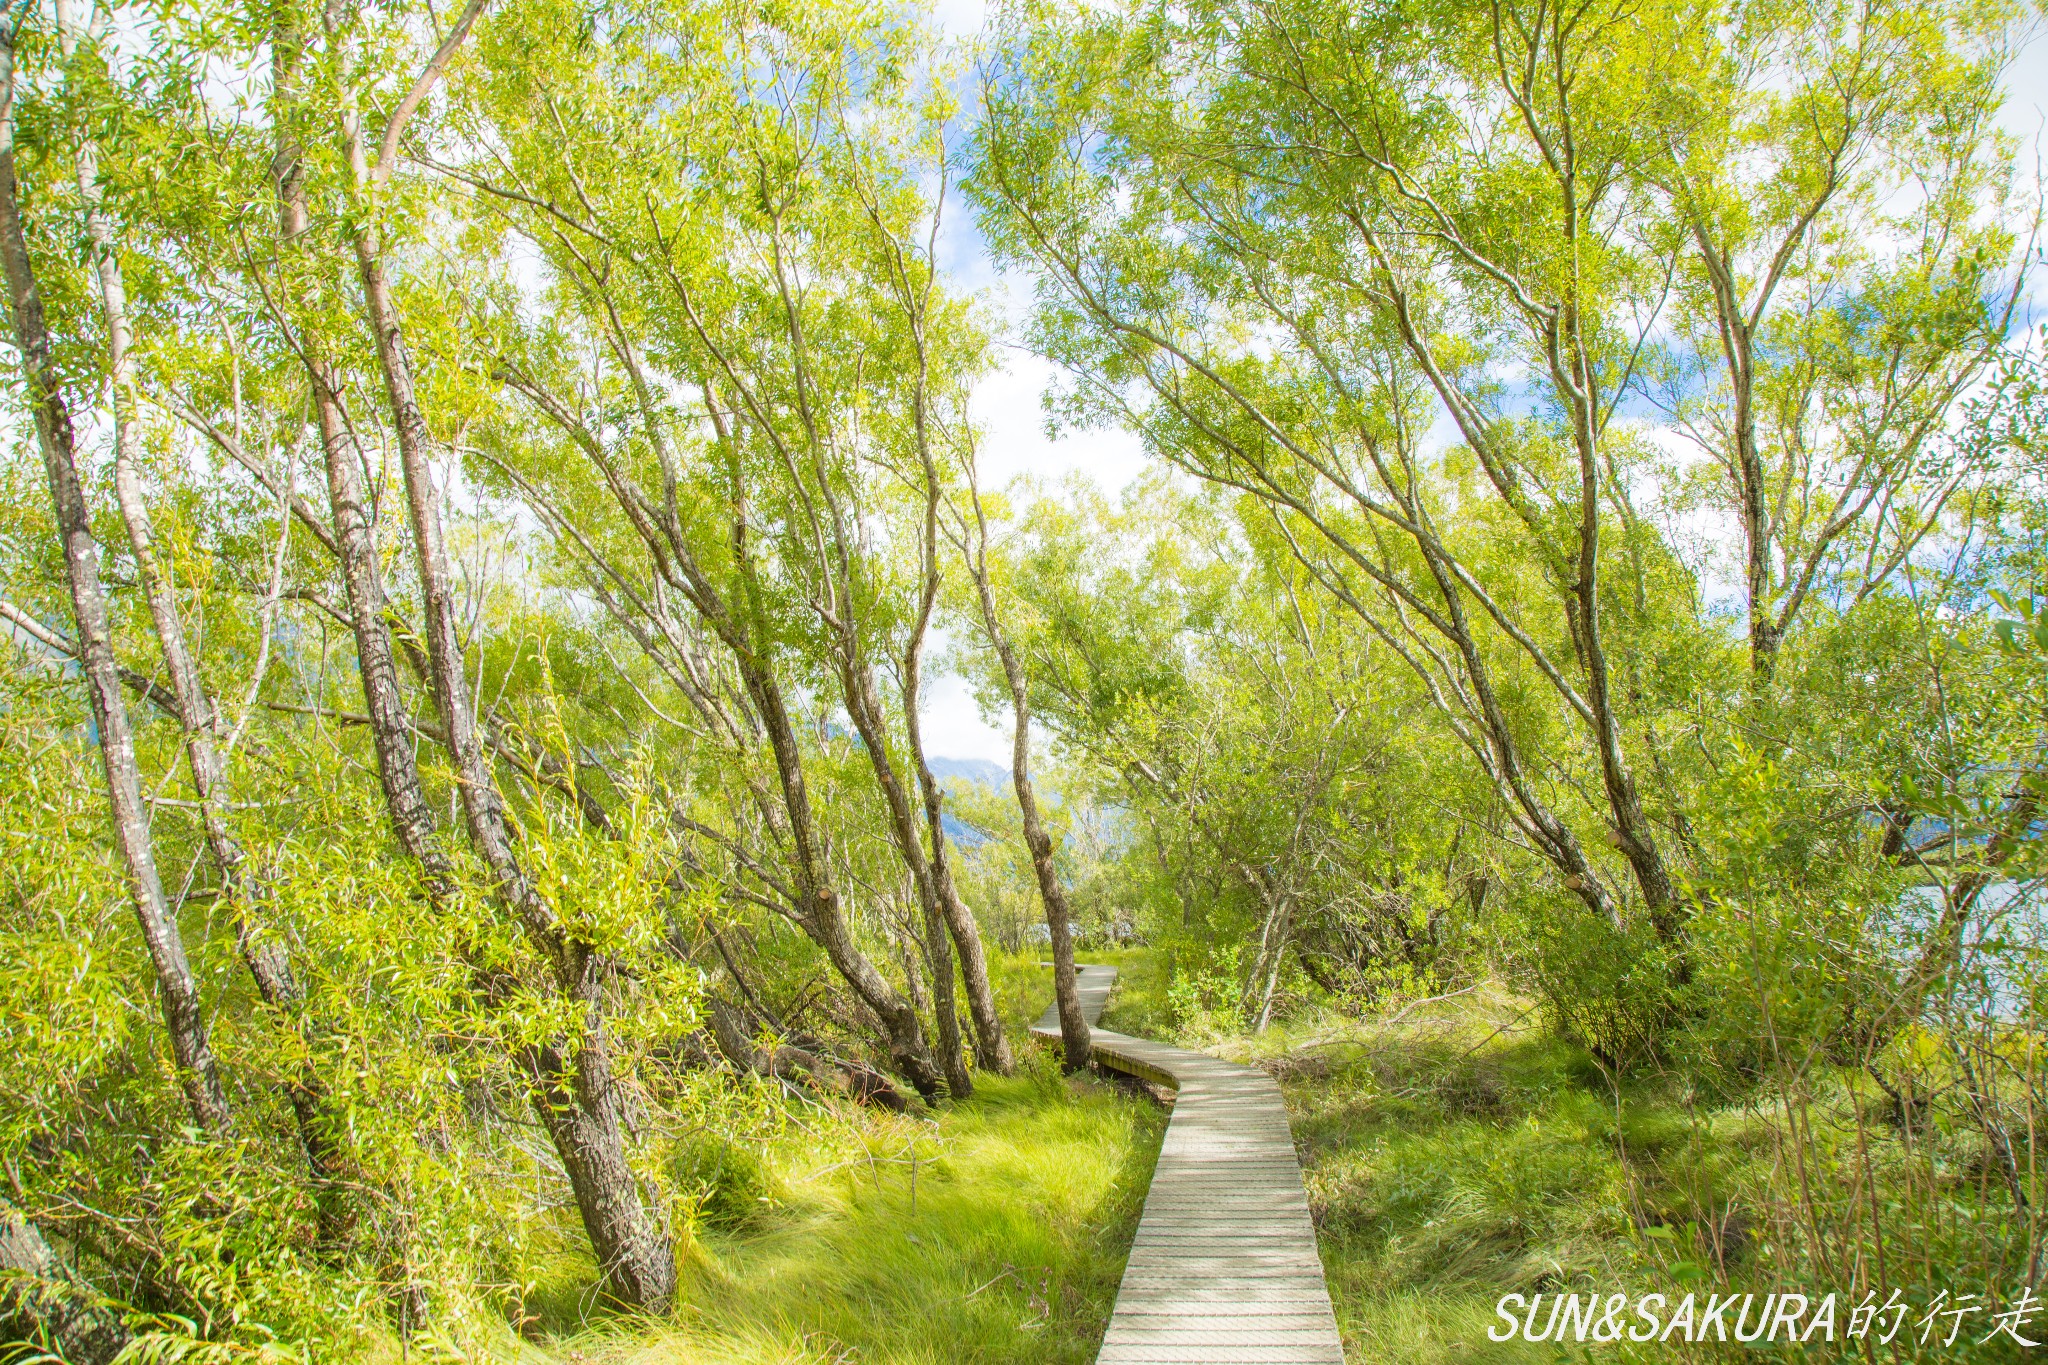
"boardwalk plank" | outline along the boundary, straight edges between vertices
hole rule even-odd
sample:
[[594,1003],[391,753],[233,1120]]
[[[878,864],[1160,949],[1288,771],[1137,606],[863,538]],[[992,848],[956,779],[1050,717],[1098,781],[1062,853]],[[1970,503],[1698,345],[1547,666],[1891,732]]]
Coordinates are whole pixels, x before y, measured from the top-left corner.
[[[1177,1098],[1097,1365],[1342,1365],[1343,1356],[1280,1090],[1265,1073],[1180,1048],[1094,1028],[1093,1049],[1096,1062],[1176,1089]],[[1093,1029],[1117,975],[1113,967],[1081,966],[1078,984],[1084,1014]],[[1057,1010],[1050,1007],[1032,1031],[1058,1038]]]

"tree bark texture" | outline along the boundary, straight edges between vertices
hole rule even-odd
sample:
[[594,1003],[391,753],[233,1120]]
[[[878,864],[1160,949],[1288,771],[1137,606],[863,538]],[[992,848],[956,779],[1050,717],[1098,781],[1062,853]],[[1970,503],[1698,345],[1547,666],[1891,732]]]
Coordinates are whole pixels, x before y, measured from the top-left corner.
[[[370,733],[387,811],[400,844],[423,869],[429,899],[438,902],[452,894],[455,874],[447,854],[434,839],[435,820],[423,790],[413,746],[412,726],[401,686],[376,548],[374,527],[359,459],[342,407],[337,371],[323,356],[319,339],[302,333],[297,348],[309,385],[319,431],[335,546],[343,576]],[[281,106],[272,121],[278,132],[271,173],[278,203],[280,248],[304,253],[310,225],[302,151],[290,134],[286,107],[296,94],[305,38],[295,22],[281,22],[272,40],[273,99]]]
[[14,149],[14,16],[0,17],[0,258],[4,258],[13,327],[48,480],[78,631],[79,660],[86,679],[113,816],[114,830],[136,915],[157,976],[162,1006],[188,1108],[199,1129],[217,1136],[227,1131],[231,1115],[211,1048],[195,978],[160,881],[141,790],[139,766],[112,645],[110,617],[79,471],[71,412],[60,386],[41,295],[22,224]]
[[1051,839],[1044,825],[1030,773],[1031,714],[1028,677],[1000,621],[987,562],[987,530],[978,490],[972,487],[977,542],[971,561],[984,626],[1000,663],[1012,704],[1014,730],[1012,779],[1021,812],[1024,835],[1046,919],[1054,965],[1056,1003],[1060,1020],[1065,1068],[1071,1072],[1085,1069],[1091,1061],[1091,1033],[1079,999],[1069,906],[1055,866]]
[[131,1340],[120,1315],[76,1279],[33,1222],[4,1200],[0,1200],[0,1275],[0,1335],[39,1346],[70,1365],[110,1365]]
[[[438,490],[430,463],[431,436],[416,397],[413,369],[376,231],[366,216],[355,237],[357,264],[399,452],[422,592],[433,689],[458,773],[460,798],[472,844],[493,876],[499,898],[513,911],[533,945],[547,957],[561,992],[583,1008],[584,1025],[572,1042],[555,1041],[533,1050],[528,1069],[535,1086],[535,1101],[571,1181],[586,1231],[613,1292],[632,1306],[660,1310],[673,1297],[677,1273],[666,1232],[653,1222],[627,1161],[618,1093],[602,1018],[601,962],[590,946],[571,936],[524,872],[513,851],[500,795],[470,707]],[[353,162],[362,167],[360,132],[347,132]]]

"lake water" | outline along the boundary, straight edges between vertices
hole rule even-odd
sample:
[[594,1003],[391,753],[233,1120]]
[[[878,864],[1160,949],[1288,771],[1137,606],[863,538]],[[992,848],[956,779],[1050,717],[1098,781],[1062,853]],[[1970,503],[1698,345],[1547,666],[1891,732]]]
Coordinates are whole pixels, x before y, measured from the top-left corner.
[[[2005,881],[1986,886],[1973,907],[1963,933],[1964,967],[1956,1003],[1975,1009],[1988,1005],[1997,1018],[2017,1022],[2026,1012],[2031,999],[2038,1007],[2044,976],[2043,948],[2048,948],[2048,898],[2041,883]],[[1927,931],[1943,911],[1944,895],[1940,887],[1922,886],[1909,889],[1898,903],[1896,920],[1886,928],[1903,961],[1918,955]]]

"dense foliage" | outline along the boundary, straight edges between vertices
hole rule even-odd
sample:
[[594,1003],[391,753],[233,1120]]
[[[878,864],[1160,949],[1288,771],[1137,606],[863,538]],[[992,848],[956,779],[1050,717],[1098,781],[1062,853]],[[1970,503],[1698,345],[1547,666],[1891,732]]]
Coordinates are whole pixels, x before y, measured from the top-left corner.
[[[860,1336],[879,1359],[1085,1357],[1156,1120],[1035,1048],[1024,1022],[1071,988],[1073,954],[1139,945],[1124,1023],[1264,1059],[1288,1086],[1336,1279],[1399,1318],[1402,1286],[1452,1285],[1469,1299],[1613,1271],[1916,1296],[1967,1284],[1999,1303],[2042,1277],[2040,880],[2048,705],[2048,372],[2030,321],[2040,213],[1997,116],[2030,16],[2005,0],[1814,4],[1280,0],[1011,7],[962,48],[913,11],[826,3],[97,4],[0,13],[0,254],[8,280],[14,439],[0,459],[0,1174],[0,1305],[19,1340],[68,1358],[519,1358],[610,1313],[610,1346],[718,1358],[843,1358],[862,1302],[944,1300],[919,1330]],[[970,225],[1033,300],[1023,339],[1060,368],[1047,416],[1073,440],[1130,431],[1152,459],[1132,485],[985,481],[977,388],[1001,362],[999,312],[947,271]],[[924,698],[936,673],[959,673],[1016,747],[992,782],[963,777],[927,744]],[[1358,1030],[1428,998],[1485,1001],[1464,1031]],[[955,1239],[939,1263],[877,1239],[876,1222]],[[837,1301],[798,1284],[807,1257],[846,1262]],[[1395,1336],[1345,1309],[1352,1344],[1381,1356]],[[1066,1009],[1064,1062],[1083,1065],[1086,1027]]]

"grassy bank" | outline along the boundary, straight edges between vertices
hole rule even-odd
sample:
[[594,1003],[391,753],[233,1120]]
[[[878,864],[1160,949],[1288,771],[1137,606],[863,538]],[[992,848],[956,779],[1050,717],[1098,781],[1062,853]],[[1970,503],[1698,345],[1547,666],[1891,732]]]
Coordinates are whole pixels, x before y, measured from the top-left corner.
[[529,1338],[536,1359],[627,1365],[667,1362],[744,1362],[748,1365],[1018,1363],[1077,1365],[1092,1360],[1109,1313],[1165,1123],[1159,1108],[1092,1077],[1062,1078],[1049,1055],[1031,1046],[1023,1026],[1049,999],[1049,976],[1027,955],[990,964],[1023,1063],[1013,1078],[982,1076],[972,1100],[908,1115],[780,1099],[782,1132],[757,1145],[704,1139],[683,1179],[705,1190],[685,1253],[680,1307],[669,1321],[594,1318],[569,1285],[588,1285],[590,1268],[565,1265],[561,1291],[538,1287],[528,1298]]
[[1282,1082],[1347,1352],[1355,1359],[1419,1365],[1458,1361],[1544,1361],[1561,1359],[1558,1346],[1488,1341],[1498,1296],[1513,1291],[1671,1287],[1635,1228],[1650,1184],[1669,1185],[1651,1170],[1685,1120],[1658,1093],[1624,1084],[1619,1095],[1585,1054],[1541,1034],[1519,1001],[1476,993],[1377,1028],[1328,1019],[1299,1021],[1260,1039],[1219,1046],[1264,1063]]
[[[1282,1084],[1348,1359],[1380,1365],[1448,1365],[1452,1362],[1735,1360],[1760,1350],[1715,1343],[1537,1344],[1488,1340],[1500,1295],[1566,1292],[1711,1293],[1825,1292],[1878,1281],[1917,1304],[1890,1347],[1870,1343],[1878,1360],[2013,1361],[2025,1354],[2007,1338],[1981,1343],[1991,1316],[1974,1317],[1947,1347],[1948,1319],[1921,1345],[1918,1320],[1940,1291],[2011,1299],[2026,1270],[1996,1233],[2003,1195],[1978,1134],[1961,1124],[1904,1125],[1866,1075],[1850,1069],[1814,1069],[1796,1087],[1758,1083],[1735,1094],[1712,1094],[1677,1071],[1611,1076],[1588,1053],[1549,1034],[1531,1003],[1490,984],[1363,1018],[1306,1008],[1257,1037],[1173,1026],[1165,973],[1157,962],[1131,955],[1109,1022],[1267,1068]],[[1834,1345],[1771,1352],[1795,1360],[1867,1359],[1861,1346],[1838,1337]],[[1871,1203],[1882,1218],[1881,1238],[1871,1231]],[[1838,1310],[1844,1325],[1861,1288]]]

